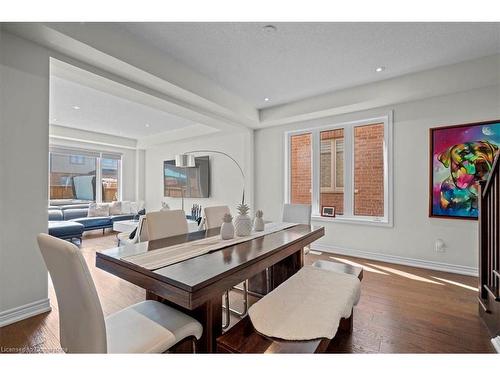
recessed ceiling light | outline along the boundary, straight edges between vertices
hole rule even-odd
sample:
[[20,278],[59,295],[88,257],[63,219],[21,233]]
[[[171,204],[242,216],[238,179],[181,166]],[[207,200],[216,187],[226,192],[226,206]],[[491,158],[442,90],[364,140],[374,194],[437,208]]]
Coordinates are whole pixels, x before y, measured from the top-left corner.
[[270,98],[266,97],[265,99],[264,97],[264,101],[268,102],[269,100],[270,102]]
[[379,66],[381,67],[378,67],[374,70],[377,72],[381,72],[385,70],[386,68],[383,66]]
[[145,126],[147,128],[151,127],[150,126],[150,124],[146,123]]
[[262,30],[266,33],[273,33],[277,31],[277,27],[273,25],[266,25],[262,27]]
[[79,110],[81,108],[79,106],[75,105],[71,107],[75,110]]

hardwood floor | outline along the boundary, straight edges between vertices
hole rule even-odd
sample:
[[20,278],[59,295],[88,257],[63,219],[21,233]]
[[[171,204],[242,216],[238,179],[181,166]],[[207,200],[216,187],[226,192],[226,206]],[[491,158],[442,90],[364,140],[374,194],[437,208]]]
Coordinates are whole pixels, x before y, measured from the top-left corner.
[[[318,259],[358,264],[364,267],[361,299],[355,310],[353,335],[343,336],[329,347],[329,352],[356,353],[493,353],[486,328],[479,318],[476,299],[477,278],[471,277],[325,253],[306,255],[305,260],[308,265]],[[53,289],[49,283],[49,294],[53,311],[4,327],[0,329],[0,352],[60,352],[57,303]],[[116,235],[111,232],[103,236],[101,230],[85,234],[81,249],[90,269],[99,294],[105,316],[144,299],[145,291],[95,267],[95,251],[116,246]],[[231,292],[231,305],[241,310],[241,297],[238,292]],[[236,318],[232,317],[231,325],[235,324]]]

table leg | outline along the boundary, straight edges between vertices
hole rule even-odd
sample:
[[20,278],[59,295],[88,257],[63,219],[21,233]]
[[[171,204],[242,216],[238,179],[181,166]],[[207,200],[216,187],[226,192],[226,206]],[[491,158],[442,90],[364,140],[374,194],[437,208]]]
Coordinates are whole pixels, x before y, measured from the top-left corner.
[[269,287],[268,283],[269,283],[267,274],[267,270],[265,270],[248,279],[248,291],[251,293],[256,293],[259,295],[264,295],[268,293]]
[[153,300],[167,304],[191,316],[199,321],[203,327],[203,334],[197,344],[197,353],[216,353],[216,340],[222,333],[222,296],[209,300],[194,310],[189,310],[178,306],[159,296],[152,292],[147,290],[146,295],[146,300]]
[[272,290],[274,289],[294,274],[303,267],[304,263],[304,253],[303,249],[299,249],[299,250],[281,261],[277,263],[270,268],[271,272],[270,283],[271,283],[270,288]]
[[198,343],[198,353],[216,353],[216,340],[222,333],[222,297],[218,297],[210,300],[194,310],[192,316],[198,320],[203,325],[203,334]]

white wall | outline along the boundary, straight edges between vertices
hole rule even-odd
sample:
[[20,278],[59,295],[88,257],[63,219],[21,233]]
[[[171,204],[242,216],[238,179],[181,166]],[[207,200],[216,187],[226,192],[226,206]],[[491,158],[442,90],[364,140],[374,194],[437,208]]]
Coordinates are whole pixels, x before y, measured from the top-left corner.
[[[166,201],[172,209],[181,209],[181,198],[163,197],[163,161],[174,159],[176,154],[193,150],[204,149],[226,152],[239,162],[246,176],[246,201],[253,210],[253,130],[242,130],[229,133],[218,133],[214,135],[194,139],[183,142],[168,143],[145,150],[146,207],[148,211],[160,209],[162,201]],[[235,164],[225,156],[207,153],[201,153],[196,156],[209,155],[211,172],[211,198],[201,198],[185,199],[185,211],[189,214],[193,203],[198,203],[204,207],[216,205],[229,205],[233,214],[236,215],[236,206],[241,200],[242,182],[240,173]]]
[[[267,218],[279,219],[284,198],[284,131],[355,120],[386,114],[390,109],[394,111],[394,226],[390,228],[351,224],[322,222],[313,222],[317,225],[325,225],[326,235],[317,242],[323,250],[339,250],[354,254],[353,249],[378,254],[394,256],[393,260],[398,261],[398,257],[422,260],[426,266],[433,266],[433,262],[437,262],[438,268],[446,264],[462,266],[457,268],[465,272],[473,272],[477,265],[477,222],[470,221],[428,218],[429,128],[440,126],[496,119],[500,118],[500,85],[460,93],[400,104],[393,106],[278,127],[255,131],[255,192],[256,206],[265,208]],[[443,239],[447,246],[446,252],[438,253],[433,250],[434,241],[439,238]]]
[[144,192],[141,185],[145,181],[139,177],[139,171],[143,169],[143,165],[139,164],[136,159],[140,151],[135,149],[136,141],[130,139],[71,128],[51,125],[49,134],[50,136],[50,145],[64,147],[77,148],[122,154],[122,200],[128,200],[132,201],[139,200],[144,200]]
[[0,326],[17,319],[45,311],[49,308],[47,296],[47,272],[36,244],[36,234],[47,231],[47,193],[49,92],[49,56],[47,51],[32,43],[1,31],[0,50],[1,89],[0,182],[1,199],[0,250]]

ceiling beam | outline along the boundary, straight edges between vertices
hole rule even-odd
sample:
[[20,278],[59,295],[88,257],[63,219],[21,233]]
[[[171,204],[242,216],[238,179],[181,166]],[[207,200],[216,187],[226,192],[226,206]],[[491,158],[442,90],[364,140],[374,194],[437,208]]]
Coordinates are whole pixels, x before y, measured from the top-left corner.
[[[6,30],[33,41],[59,53],[135,84],[137,88],[146,88],[148,92],[170,102],[177,112],[196,117],[195,121],[222,128],[233,127],[258,127],[259,111],[240,98],[224,89],[208,79],[180,64],[164,53],[139,41],[119,30],[112,24],[48,23],[11,23],[1,25]],[[211,125],[203,121],[211,117]]]

